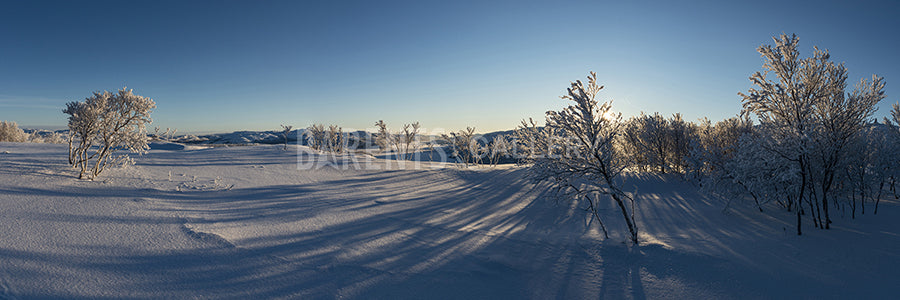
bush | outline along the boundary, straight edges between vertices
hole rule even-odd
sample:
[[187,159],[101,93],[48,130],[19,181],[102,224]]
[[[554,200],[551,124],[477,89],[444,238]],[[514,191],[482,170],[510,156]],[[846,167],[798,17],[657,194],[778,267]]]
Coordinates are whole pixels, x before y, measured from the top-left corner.
[[27,136],[22,129],[19,128],[16,122],[0,121],[0,142],[26,142]]

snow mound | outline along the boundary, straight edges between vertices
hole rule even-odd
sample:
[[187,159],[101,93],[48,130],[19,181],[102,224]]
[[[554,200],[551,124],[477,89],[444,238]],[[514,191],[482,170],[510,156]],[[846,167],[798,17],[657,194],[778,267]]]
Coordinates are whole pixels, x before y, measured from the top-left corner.
[[235,246],[226,239],[221,236],[214,233],[211,233],[194,230],[192,226],[188,224],[182,224],[181,229],[185,234],[192,238],[200,241],[217,245],[227,248],[233,248]]

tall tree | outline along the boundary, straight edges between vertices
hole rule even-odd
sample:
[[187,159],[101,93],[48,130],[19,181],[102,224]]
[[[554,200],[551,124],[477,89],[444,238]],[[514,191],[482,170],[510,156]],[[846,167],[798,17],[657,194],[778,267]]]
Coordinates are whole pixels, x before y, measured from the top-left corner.
[[815,226],[829,228],[830,218],[828,208],[828,201],[836,170],[842,159],[844,148],[851,137],[860,131],[865,120],[870,117],[877,102],[883,99],[884,81],[875,75],[871,81],[863,80],[852,93],[845,95],[847,72],[843,64],[833,63],[827,50],[819,50],[816,46],[812,57],[800,59],[798,48],[799,38],[795,35],[782,35],[773,38],[775,45],[762,45],[758,49],[764,59],[763,72],[758,71],[749,78],[756,87],[749,90],[748,94],[739,93],[743,98],[743,114],[755,114],[760,122],[760,128],[771,142],[761,144],[767,152],[781,157],[793,165],[790,169],[801,180],[789,188],[796,192],[797,233],[802,235],[801,216],[804,212],[803,203],[807,204]]

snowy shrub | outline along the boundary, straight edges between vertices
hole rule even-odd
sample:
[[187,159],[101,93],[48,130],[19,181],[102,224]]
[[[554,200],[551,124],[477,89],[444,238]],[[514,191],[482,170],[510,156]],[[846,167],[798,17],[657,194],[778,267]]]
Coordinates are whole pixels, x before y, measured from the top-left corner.
[[420,123],[416,122],[409,124],[404,124],[398,133],[392,134],[383,120],[379,120],[375,125],[378,131],[374,134],[375,142],[382,151],[386,151],[392,149],[396,154],[397,160],[408,160],[412,159],[413,154],[418,151],[419,144],[418,141],[418,136],[420,128]]
[[383,120],[380,120],[374,124],[378,128],[378,132],[374,135],[375,142],[379,147],[382,151],[386,151],[390,149],[394,143],[393,142],[394,137],[388,129],[386,125]]
[[413,158],[412,156],[418,149],[418,145],[417,136],[419,132],[420,126],[419,121],[411,124],[405,124],[403,125],[401,133],[398,133],[396,140],[398,141],[398,149],[401,144],[403,145],[403,157],[398,159],[408,160]]
[[[757,72],[749,78],[756,88],[751,88],[748,94],[739,93],[743,98],[743,114],[752,113],[757,117],[767,141],[762,150],[768,155],[784,158],[781,162],[796,178],[788,188],[796,197],[791,197],[788,207],[796,207],[797,219],[797,233],[801,234],[801,215],[808,211],[815,226],[828,229],[831,222],[829,208],[833,204],[828,201],[834,195],[833,187],[840,168],[847,159],[847,147],[852,137],[860,132],[874,111],[877,103],[884,98],[884,82],[881,77],[873,76],[872,80],[861,80],[852,92],[845,94],[847,71],[843,64],[836,64],[830,61],[828,52],[815,48],[813,57],[801,59],[797,47],[799,39],[795,36],[782,35],[774,38],[775,46],[763,45],[758,48],[765,61],[764,72]],[[769,74],[776,76],[772,79],[768,78]]]
[[69,163],[80,169],[79,179],[84,178],[86,173],[92,180],[109,166],[130,161],[128,154],[114,155],[118,150],[129,150],[134,153],[144,153],[148,148],[148,137],[145,131],[145,126],[151,122],[150,115],[152,109],[156,107],[152,99],[136,95],[130,89],[122,88],[115,93],[107,92],[94,92],[92,96],[87,98],[82,102],[75,101],[67,103],[67,108],[62,111],[68,115],[69,139]]
[[0,121],[0,142],[24,142],[27,140],[28,136],[23,130],[19,128],[16,122]]
[[284,124],[280,125],[282,128],[282,134],[284,141],[284,145],[283,150],[287,150],[288,141],[289,135],[293,127],[292,125],[282,125]]
[[597,84],[596,73],[591,72],[586,87],[580,80],[573,82],[567,90],[567,95],[560,97],[574,103],[560,111],[548,111],[546,115],[546,129],[538,129],[533,122],[522,122],[524,127],[519,129],[521,137],[533,145],[533,154],[529,156],[530,174],[534,179],[552,184],[560,195],[587,202],[588,208],[608,239],[608,233],[598,211],[597,203],[604,197],[611,197],[617,205],[630,232],[630,238],[636,245],[638,241],[638,229],[635,221],[634,198],[620,189],[619,176],[624,170],[626,163],[624,156],[616,148],[614,144],[622,132],[621,114],[612,114],[610,102],[599,104],[595,97],[602,87]]
[[478,151],[478,145],[475,139],[475,127],[467,127],[467,129],[456,132],[452,132],[448,134],[442,134],[442,137],[449,143],[451,155],[456,158],[457,163],[462,163],[466,168],[471,163],[477,163]]
[[67,143],[67,135],[59,132],[34,131],[27,134],[26,142],[33,143],[63,144]]
[[346,145],[342,128],[335,125],[331,125],[326,129],[325,125],[321,124],[312,124],[307,130],[305,138],[309,147],[315,150],[326,151],[337,153],[343,153]]
[[154,132],[151,137],[155,140],[171,141],[174,137],[177,131],[177,129],[171,128],[166,128],[165,132],[160,133],[160,127],[156,127],[154,128]]
[[512,150],[512,147],[507,137],[503,135],[498,135],[493,138],[488,146],[488,156],[489,162],[491,166],[495,166],[499,163],[500,159],[504,157],[509,156]]
[[325,142],[327,146],[327,150],[338,154],[343,153],[345,144],[344,139],[342,128],[338,126],[334,125],[330,125],[328,129],[325,133]]
[[513,149],[513,155],[519,159],[518,164],[530,164],[537,158],[550,154],[553,140],[556,136],[554,129],[543,126],[537,126],[533,119],[529,118],[528,120],[522,120],[514,133],[514,143],[512,143]]
[[308,146],[315,150],[325,150],[325,147],[327,147],[326,134],[324,125],[320,124],[313,124],[307,128],[307,132],[306,137]]

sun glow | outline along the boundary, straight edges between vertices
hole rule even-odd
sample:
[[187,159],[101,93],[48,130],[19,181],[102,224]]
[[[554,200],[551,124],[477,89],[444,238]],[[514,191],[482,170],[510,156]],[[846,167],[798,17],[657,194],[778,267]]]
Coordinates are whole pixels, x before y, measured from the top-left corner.
[[608,121],[615,121],[617,118],[619,114],[613,110],[611,109],[609,110],[608,110],[604,113],[603,114],[601,118]]

